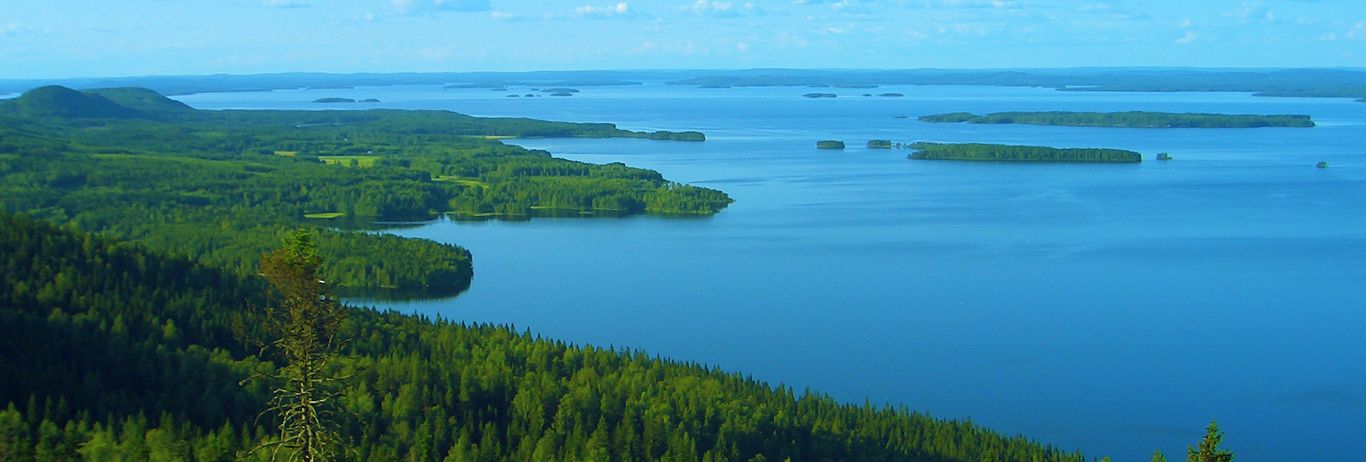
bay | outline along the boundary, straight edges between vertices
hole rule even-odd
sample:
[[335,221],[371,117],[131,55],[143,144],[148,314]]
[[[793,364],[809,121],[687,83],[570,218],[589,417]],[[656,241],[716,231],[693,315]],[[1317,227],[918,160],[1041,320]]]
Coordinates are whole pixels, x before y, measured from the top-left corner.
[[[199,108],[356,109],[378,107],[451,110],[476,115],[616,123],[631,130],[704,130],[706,143],[585,139],[533,139],[508,142],[591,163],[619,162],[658,170],[670,179],[725,190],[737,203],[710,218],[536,219],[520,222],[436,222],[389,232],[463,245],[474,253],[475,277],[471,290],[452,300],[357,302],[462,321],[510,324],[565,341],[623,347],[742,372],[772,383],[821,391],[850,402],[902,405],[943,418],[970,419],[989,428],[1120,460],[1145,460],[1157,447],[1175,461],[1216,417],[1241,461],[1350,460],[1365,452],[1366,360],[1366,266],[1366,105],[1339,99],[1266,98],[1234,93],[1134,93],[1064,92],[1034,88],[889,86],[870,90],[786,88],[701,89],[650,82],[641,86],[585,87],[573,97],[507,98],[503,92],[418,86],[187,95],[177,98]],[[1039,110],[1310,114],[1320,126],[1312,129],[1130,129],[921,123],[914,117],[933,113]],[[909,161],[904,150],[865,150],[865,140],[999,143],[1132,149],[1146,154],[1139,165],[1017,164]],[[379,98],[382,103],[333,105],[309,102],[330,97]],[[815,150],[818,139],[842,139],[851,146],[843,151]],[[835,99],[802,99],[810,91],[839,93]],[[1171,153],[1173,161],[1152,161],[1157,152]],[[860,95],[901,92],[902,99]]]

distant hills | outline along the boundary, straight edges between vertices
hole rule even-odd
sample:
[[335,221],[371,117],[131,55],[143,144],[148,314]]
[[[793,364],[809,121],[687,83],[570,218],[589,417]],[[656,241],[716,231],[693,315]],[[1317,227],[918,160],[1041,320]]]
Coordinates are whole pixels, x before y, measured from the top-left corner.
[[50,85],[29,90],[19,97],[9,100],[0,101],[0,114],[24,117],[152,119],[161,119],[170,116],[181,116],[193,113],[194,109],[182,103],[165,97],[152,90],[140,88],[114,88],[80,91],[58,85]]
[[57,84],[76,89],[107,87],[145,87],[170,96],[206,92],[236,92],[310,88],[349,88],[359,86],[405,85],[440,85],[451,89],[526,86],[543,88],[633,85],[648,81],[713,88],[744,86],[791,86],[869,88],[881,85],[962,85],[1047,87],[1066,91],[1219,92],[1249,92],[1264,96],[1333,97],[1366,98],[1366,68],[1304,68],[1300,69],[1240,68],[1174,68],[1117,67],[1113,68],[995,69],[960,70],[946,69],[791,69],[689,70],[621,70],[439,73],[284,73],[239,75],[157,76],[105,78],[76,78],[56,80],[0,80],[0,93],[17,93],[45,85]]

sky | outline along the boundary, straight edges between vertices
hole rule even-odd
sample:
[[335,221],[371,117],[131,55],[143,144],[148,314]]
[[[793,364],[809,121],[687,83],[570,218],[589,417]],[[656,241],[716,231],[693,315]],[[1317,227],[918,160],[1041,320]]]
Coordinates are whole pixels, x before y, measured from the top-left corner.
[[784,0],[762,1],[659,0],[0,0],[0,78],[43,78],[283,72],[442,72],[614,69],[859,68],[1024,68],[1121,66],[1270,67],[1366,67],[1366,0],[1301,0],[1256,1],[1160,0],[1138,2],[1035,0]]

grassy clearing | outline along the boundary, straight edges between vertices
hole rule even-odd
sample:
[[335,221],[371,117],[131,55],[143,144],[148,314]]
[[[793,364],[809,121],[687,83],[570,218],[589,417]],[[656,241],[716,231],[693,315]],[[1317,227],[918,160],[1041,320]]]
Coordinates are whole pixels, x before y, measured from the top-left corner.
[[437,181],[450,182],[462,185],[483,188],[489,188],[488,184],[482,181],[476,179],[453,176],[439,176],[434,180]]
[[346,167],[351,167],[368,168],[373,167],[378,157],[376,156],[318,156],[319,160],[329,165],[340,165]]
[[274,155],[282,157],[296,157],[299,151],[285,151],[275,150]]
[[310,219],[332,219],[339,218],[345,216],[345,213],[341,212],[321,212],[319,213],[306,213],[303,217]]

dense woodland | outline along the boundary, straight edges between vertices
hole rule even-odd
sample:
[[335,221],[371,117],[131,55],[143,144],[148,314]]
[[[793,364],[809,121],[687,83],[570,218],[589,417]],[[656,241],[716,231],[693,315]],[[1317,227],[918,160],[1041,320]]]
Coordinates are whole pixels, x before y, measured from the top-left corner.
[[[669,182],[657,172],[618,164],[596,165],[555,158],[548,153],[502,144],[493,137],[624,137],[701,140],[697,132],[629,132],[608,124],[575,124],[511,118],[478,118],[442,111],[199,111],[144,89],[111,89],[80,92],[60,87],[42,87],[0,104],[0,209],[131,240],[245,275],[255,274],[256,259],[290,227],[302,224],[332,228],[359,221],[428,219],[447,212],[474,217],[524,217],[544,214],[619,215],[643,213],[697,215],[714,214],[732,201],[723,192]],[[469,285],[472,269],[469,253],[462,248],[427,241],[342,231],[324,231],[319,242],[330,263],[324,275],[341,288],[399,289],[435,295],[455,294]]]
[[[468,325],[349,307],[340,334],[349,340],[334,365],[341,374],[338,421],[343,445],[340,460],[379,461],[823,461],[1081,461],[1084,457],[1018,438],[1003,437],[969,423],[937,420],[899,408],[842,404],[818,393],[800,392],[699,365],[660,360],[639,352],[569,345],[494,326]],[[243,342],[260,326],[249,306],[267,304],[265,284],[186,259],[0,212],[0,359],[0,461],[29,462],[73,460],[229,461],[273,437],[273,416],[258,417],[268,401],[270,373],[281,365]]]
[[971,143],[952,144],[920,142],[909,145],[915,151],[908,158],[916,160],[946,160],[1004,162],[1064,162],[1087,163],[1132,163],[1141,162],[1141,154],[1133,151],[1101,148],[1054,148],[1050,147]]
[[1047,112],[1004,112],[979,115],[963,112],[920,116],[919,121],[941,123],[1012,124],[1131,128],[1246,128],[1279,127],[1308,128],[1316,126],[1308,115],[1211,114],[1207,113],[1171,113],[1138,111],[1120,112],[1076,112],[1051,111]]

